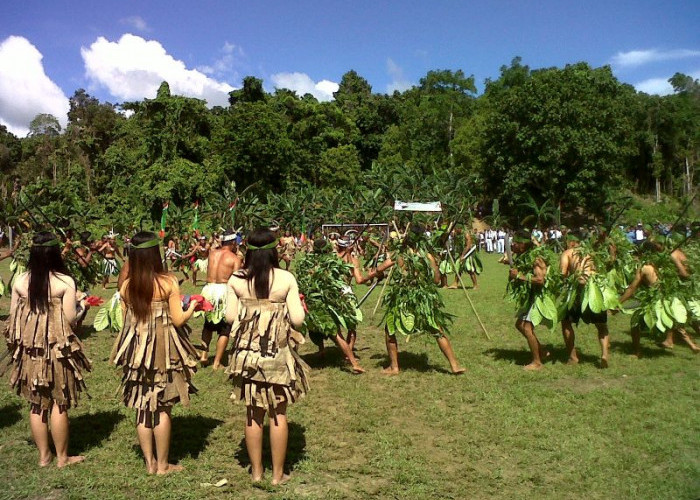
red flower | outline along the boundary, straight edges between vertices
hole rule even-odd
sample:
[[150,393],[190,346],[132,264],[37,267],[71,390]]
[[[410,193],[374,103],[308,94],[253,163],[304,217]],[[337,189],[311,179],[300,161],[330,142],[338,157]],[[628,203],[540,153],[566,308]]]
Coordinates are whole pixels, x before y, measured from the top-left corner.
[[309,311],[305,301],[305,295],[300,293],[299,296],[300,299],[304,310],[308,315]]
[[92,296],[88,296],[85,300],[86,304],[87,304],[92,307],[98,306],[104,303],[103,299],[97,296],[91,295]]

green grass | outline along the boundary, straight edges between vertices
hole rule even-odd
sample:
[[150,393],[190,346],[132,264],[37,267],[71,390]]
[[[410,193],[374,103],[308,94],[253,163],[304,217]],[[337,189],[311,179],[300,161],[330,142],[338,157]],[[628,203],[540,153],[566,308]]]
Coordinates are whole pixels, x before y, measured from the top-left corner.
[[[553,349],[553,358],[540,373],[526,373],[521,367],[530,360],[526,343],[513,327],[513,307],[503,299],[507,269],[487,255],[479,290],[469,292],[493,340],[486,340],[461,290],[444,290],[448,310],[457,316],[450,337],[459,359],[469,370],[460,378],[447,373],[448,365],[432,339],[399,340],[401,375],[385,378],[378,371],[387,362],[381,329],[369,318],[379,290],[362,306],[367,319],[359,330],[358,353],[368,374],[352,376],[335,347],[328,346],[325,359],[310,356],[317,349],[309,341],[300,351],[313,367],[309,397],[290,408],[290,437],[288,461],[294,479],[285,487],[253,486],[249,480],[243,437],[244,407],[229,402],[230,386],[224,374],[202,368],[194,379],[199,392],[189,408],[175,408],[171,457],[186,467],[184,472],[163,478],[146,476],[137,444],[133,412],[124,408],[116,394],[120,374],[107,363],[114,335],[85,326],[81,334],[95,370],[86,376],[90,395],[71,413],[71,452],[86,454],[86,463],[65,470],[36,468],[37,454],[29,432],[27,405],[4,385],[0,395],[0,498],[269,498],[348,499],[363,498],[510,498],[527,496],[559,498],[648,498],[691,499],[700,497],[699,357],[679,343],[672,352],[661,351],[650,339],[643,339],[644,358],[631,358],[627,316],[611,317],[611,368],[597,369],[599,350],[595,329],[584,325],[576,331],[582,364],[567,367],[560,331],[537,330],[541,341]],[[200,486],[224,478],[229,482],[224,488]],[[192,339],[198,344],[201,322],[194,320]],[[0,300],[2,316],[8,312],[8,297]],[[107,298],[114,289],[96,292]],[[7,279],[7,264],[3,261],[2,274]],[[360,297],[367,287],[357,287]]]

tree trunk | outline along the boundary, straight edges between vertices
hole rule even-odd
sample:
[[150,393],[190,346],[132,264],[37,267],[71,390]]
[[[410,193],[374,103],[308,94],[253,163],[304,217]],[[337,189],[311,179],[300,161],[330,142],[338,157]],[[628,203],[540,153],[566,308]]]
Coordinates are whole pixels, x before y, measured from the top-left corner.
[[660,181],[661,170],[657,164],[658,135],[655,135],[654,145],[653,150],[652,159],[653,157],[653,168],[655,179],[656,203],[661,203],[661,179]]

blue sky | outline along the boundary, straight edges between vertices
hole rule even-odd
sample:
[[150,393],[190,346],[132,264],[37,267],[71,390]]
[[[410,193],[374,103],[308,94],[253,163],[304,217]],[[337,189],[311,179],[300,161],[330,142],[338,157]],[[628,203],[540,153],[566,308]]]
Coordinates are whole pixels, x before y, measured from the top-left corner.
[[368,80],[376,93],[403,90],[415,84],[431,69],[461,69],[468,75],[473,74],[480,91],[486,78],[498,78],[499,68],[519,55],[532,69],[585,61],[595,67],[610,64],[617,78],[649,93],[669,93],[668,78],[678,71],[700,78],[700,0],[652,1],[516,0],[348,1],[137,1],[27,1],[5,4],[0,22],[0,122],[21,136],[33,116],[42,112],[54,113],[64,124],[67,100],[77,88],[83,88],[103,101],[118,102],[154,96],[159,82],[167,78],[174,92],[206,99],[210,105],[225,104],[228,91],[239,86],[246,74],[262,78],[268,91],[281,86],[329,100],[344,72],[353,69]]

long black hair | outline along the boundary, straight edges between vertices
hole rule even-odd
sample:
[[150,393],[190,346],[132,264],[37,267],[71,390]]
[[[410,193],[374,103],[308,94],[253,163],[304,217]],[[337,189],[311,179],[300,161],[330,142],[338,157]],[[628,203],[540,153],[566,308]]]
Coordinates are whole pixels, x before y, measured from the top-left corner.
[[62,273],[72,279],[68,270],[61,256],[61,248],[55,235],[47,231],[36,233],[33,239],[33,243],[30,249],[28,264],[29,276],[28,292],[30,308],[33,313],[43,313],[48,310],[49,290],[49,281],[50,273]]
[[[132,308],[137,319],[146,319],[150,314],[154,291],[154,281],[160,287],[157,279],[167,274],[163,266],[160,251],[160,241],[154,233],[145,231],[135,234],[131,240],[132,246],[129,255],[129,281],[126,289],[127,299]],[[158,244],[144,248],[137,248],[137,246],[156,239]]]
[[[245,277],[248,282],[249,290],[252,282],[254,285],[256,298],[263,299],[269,298],[269,294],[271,286],[270,279],[270,274],[273,268],[279,268],[279,259],[276,247],[263,249],[259,247],[266,246],[276,241],[275,234],[267,228],[258,228],[249,234],[247,239],[248,245],[243,268],[245,272]],[[250,248],[251,246],[260,248],[259,249]]]

